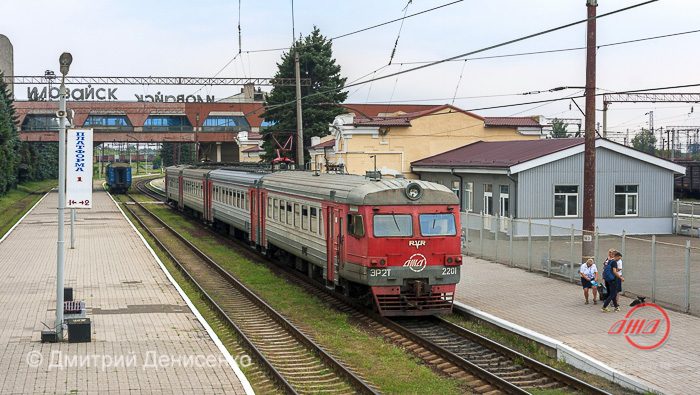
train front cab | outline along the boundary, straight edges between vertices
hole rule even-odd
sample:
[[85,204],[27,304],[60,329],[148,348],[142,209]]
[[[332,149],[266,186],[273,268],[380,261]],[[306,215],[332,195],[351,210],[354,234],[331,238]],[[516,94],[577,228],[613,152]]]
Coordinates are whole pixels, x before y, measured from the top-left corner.
[[369,286],[375,305],[381,314],[386,316],[401,315],[427,315],[449,313],[452,308],[456,285],[460,279],[460,267],[462,263],[458,205],[360,206],[355,210],[351,209],[346,217],[347,229],[346,246],[346,262],[341,269],[344,277]]

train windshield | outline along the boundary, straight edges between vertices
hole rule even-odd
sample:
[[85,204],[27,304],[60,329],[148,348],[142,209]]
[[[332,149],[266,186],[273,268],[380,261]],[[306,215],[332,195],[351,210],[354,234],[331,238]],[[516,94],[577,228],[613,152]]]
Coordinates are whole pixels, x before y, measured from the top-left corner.
[[452,236],[456,235],[456,228],[455,219],[453,214],[421,214],[419,217],[421,236]]
[[390,237],[413,236],[412,219],[411,215],[399,214],[401,215],[391,214],[387,215],[381,214],[383,215],[376,215],[372,218],[374,223],[373,228],[375,237]]

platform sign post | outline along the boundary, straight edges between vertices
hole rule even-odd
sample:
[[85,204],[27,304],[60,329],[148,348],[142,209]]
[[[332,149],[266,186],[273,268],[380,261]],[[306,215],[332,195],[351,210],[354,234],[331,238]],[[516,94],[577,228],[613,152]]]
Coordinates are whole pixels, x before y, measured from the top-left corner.
[[92,208],[92,190],[93,186],[92,179],[92,157],[93,133],[93,129],[70,129],[67,134],[67,165],[66,188],[66,208]]

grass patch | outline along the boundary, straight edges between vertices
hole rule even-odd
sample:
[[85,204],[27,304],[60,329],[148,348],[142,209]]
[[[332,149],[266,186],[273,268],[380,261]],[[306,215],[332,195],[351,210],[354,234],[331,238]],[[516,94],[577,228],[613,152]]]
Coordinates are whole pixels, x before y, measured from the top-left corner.
[[383,393],[429,393],[452,394],[464,393],[468,390],[463,382],[439,375],[412,355],[376,336],[369,334],[359,327],[353,324],[349,315],[334,310],[315,297],[308,294],[300,288],[275,274],[263,265],[251,261],[232,252],[230,248],[220,243],[213,237],[201,229],[201,225],[188,220],[166,207],[153,205],[148,208],[254,291],[279,312],[302,328],[327,350],[331,350],[341,360],[351,366],[369,382],[378,387]]
[[57,180],[43,180],[41,181],[33,181],[19,184],[17,188],[10,191],[4,195],[0,196],[0,211],[3,215],[0,219],[0,239],[44,194],[57,185]]
[[[515,334],[491,326],[480,322],[471,320],[461,315],[454,314],[442,317],[446,320],[470,330],[543,363],[588,383],[596,387],[601,388],[611,393],[620,394],[636,394],[636,392],[626,389],[601,377],[587,373],[573,367],[565,362],[549,356],[536,342],[525,339]],[[532,394],[551,395],[569,393],[571,392],[561,390],[528,389]]]

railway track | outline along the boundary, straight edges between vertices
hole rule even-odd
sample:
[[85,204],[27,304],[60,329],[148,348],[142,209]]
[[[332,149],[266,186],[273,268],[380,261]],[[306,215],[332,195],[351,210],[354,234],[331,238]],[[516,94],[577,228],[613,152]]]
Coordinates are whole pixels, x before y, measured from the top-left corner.
[[161,221],[142,205],[133,199],[124,205],[145,230],[149,233],[189,280],[193,282],[207,301],[238,335],[247,350],[275,384],[263,387],[273,392],[276,386],[287,393],[325,393],[332,394],[377,393],[374,389],[336,360],[258,297],[178,233]]
[[[567,393],[607,394],[607,392],[592,386],[587,383],[473,332],[437,317],[389,319],[379,316],[356,303],[309,280],[307,276],[263,257],[242,244],[211,231],[217,238],[251,260],[267,261],[272,269],[291,277],[295,283],[333,307],[350,315],[355,321],[391,342],[409,351],[437,370],[466,382],[475,393],[496,394],[500,393],[517,394],[526,394],[533,390],[556,390]],[[149,191],[148,195],[153,197],[154,191]]]

